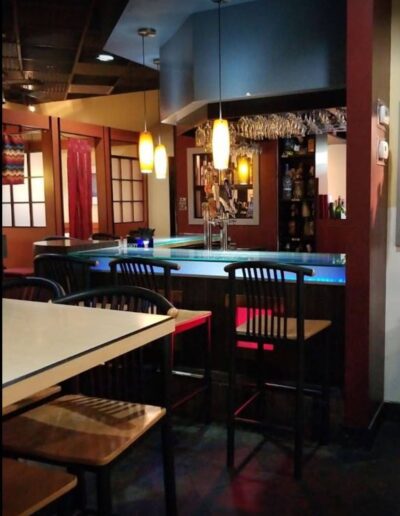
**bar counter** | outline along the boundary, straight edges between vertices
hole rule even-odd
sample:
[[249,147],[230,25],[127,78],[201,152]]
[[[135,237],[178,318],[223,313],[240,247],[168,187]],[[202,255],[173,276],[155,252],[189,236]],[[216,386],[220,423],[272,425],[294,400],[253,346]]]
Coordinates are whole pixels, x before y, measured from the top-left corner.
[[81,250],[69,252],[73,256],[95,260],[97,264],[95,270],[102,271],[109,271],[109,260],[124,257],[146,257],[177,262],[180,266],[180,270],[172,273],[178,276],[216,278],[227,278],[224,268],[228,263],[256,260],[265,260],[284,264],[300,265],[314,269],[314,276],[306,277],[306,282],[320,284],[345,285],[345,254],[337,254],[278,252],[229,250],[225,251],[217,250],[187,249],[159,246],[156,240],[154,248],[141,248],[129,247],[123,250],[118,246],[96,249]]
[[[172,289],[181,292],[181,306],[186,309],[211,310],[213,314],[212,321],[213,346],[212,355],[212,369],[225,374],[228,357],[228,319],[226,305],[228,288],[227,275],[224,270],[226,264],[239,261],[264,260],[305,266],[314,269],[314,276],[306,278],[305,293],[305,318],[332,319],[332,344],[331,348],[332,384],[342,388],[344,376],[344,351],[345,347],[344,330],[346,272],[346,256],[341,254],[302,253],[232,250],[227,251],[177,248],[172,246],[180,241],[172,239],[155,239],[153,248],[121,248],[115,243],[110,247],[81,250],[68,249],[69,254],[76,257],[91,259],[97,261],[92,273],[93,286],[110,285],[109,262],[116,257],[143,256],[172,261],[180,265],[180,271],[173,271]],[[190,344],[181,348],[186,350],[185,360],[194,370],[198,365],[196,347]],[[277,358],[275,353],[268,353],[272,372],[277,371],[277,381],[282,373],[282,358]],[[311,358],[312,368],[310,375],[311,379],[319,370],[318,358]]]

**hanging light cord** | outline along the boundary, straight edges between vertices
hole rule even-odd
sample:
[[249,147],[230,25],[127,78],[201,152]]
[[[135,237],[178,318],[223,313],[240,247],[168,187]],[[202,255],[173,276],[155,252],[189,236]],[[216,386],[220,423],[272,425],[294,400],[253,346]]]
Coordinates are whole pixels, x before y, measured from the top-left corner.
[[[157,105],[159,117],[158,137],[158,141],[160,145],[161,144],[161,140],[160,129],[161,124],[160,107],[160,86],[159,84],[157,99]],[[158,62],[157,66],[157,70],[160,71],[160,65]]]
[[[144,80],[143,82],[143,89],[144,109],[144,127],[145,133],[147,130],[147,119],[146,100],[146,94]],[[145,66],[145,61],[144,42],[144,35],[142,35],[142,56],[143,66]]]
[[219,0],[218,5],[218,45],[219,67],[219,118],[222,119],[222,107],[221,102],[222,96],[221,75],[221,0]]

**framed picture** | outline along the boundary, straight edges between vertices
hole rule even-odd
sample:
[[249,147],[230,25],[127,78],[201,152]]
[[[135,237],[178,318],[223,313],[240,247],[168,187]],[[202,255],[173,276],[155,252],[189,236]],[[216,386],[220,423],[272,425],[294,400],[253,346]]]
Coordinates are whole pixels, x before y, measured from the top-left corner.
[[212,155],[199,148],[188,148],[187,153],[188,191],[188,224],[203,224],[203,211],[206,206],[211,207],[215,215],[222,213],[228,213],[230,218],[238,225],[259,225],[259,156],[254,154],[252,160],[248,160],[248,169],[246,174],[240,173],[236,164],[231,164],[229,169],[222,171],[215,170],[212,164]]

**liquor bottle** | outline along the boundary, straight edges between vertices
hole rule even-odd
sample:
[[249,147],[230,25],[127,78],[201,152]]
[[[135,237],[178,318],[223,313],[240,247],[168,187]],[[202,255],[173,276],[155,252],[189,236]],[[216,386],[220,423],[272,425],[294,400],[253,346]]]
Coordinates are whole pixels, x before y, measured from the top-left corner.
[[342,205],[342,201],[340,195],[337,200],[336,202],[335,200],[335,218],[337,219],[341,219],[342,217],[342,209],[344,209]]
[[344,200],[342,198],[341,203],[341,219],[345,219],[346,217],[346,213],[344,204]]
[[292,181],[291,174],[289,168],[289,164],[285,164],[285,169],[284,176],[282,182],[282,199],[285,200],[290,200],[292,197]]

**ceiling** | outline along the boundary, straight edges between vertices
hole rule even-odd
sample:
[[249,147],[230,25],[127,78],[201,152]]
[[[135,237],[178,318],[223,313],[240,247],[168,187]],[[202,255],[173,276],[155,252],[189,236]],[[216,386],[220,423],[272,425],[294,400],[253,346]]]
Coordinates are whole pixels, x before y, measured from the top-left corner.
[[[158,71],[152,59],[159,57],[159,47],[174,33],[191,13],[218,8],[212,0],[2,0],[3,23],[2,28],[3,101],[30,104],[140,91],[158,88]],[[141,27],[154,27],[157,32],[156,36],[145,40],[145,65],[143,67],[142,40],[136,31]],[[102,50],[114,55],[114,61],[104,63],[95,59]],[[245,2],[251,0],[229,0],[229,5]]]
[[[159,57],[159,49],[179,28],[190,15],[194,13],[218,8],[217,0],[129,0],[126,7],[106,44],[105,49],[118,55],[137,62],[143,62],[142,55],[142,42],[137,33],[140,27],[153,27],[156,31],[156,36],[145,40],[145,62],[147,66],[154,67],[153,59]],[[221,8],[231,7],[238,4],[249,2],[255,0],[221,0]]]

